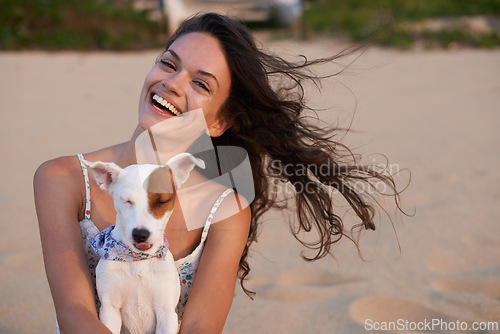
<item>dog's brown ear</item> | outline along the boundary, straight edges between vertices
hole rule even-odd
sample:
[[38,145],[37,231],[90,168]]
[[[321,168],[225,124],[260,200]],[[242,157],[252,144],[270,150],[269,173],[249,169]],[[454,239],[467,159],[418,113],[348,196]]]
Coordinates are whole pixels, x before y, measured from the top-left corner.
[[107,190],[109,191],[111,186],[115,183],[121,174],[122,174],[123,170],[122,168],[113,163],[106,163],[98,161],[99,162],[90,163],[84,160],[84,164],[90,169],[96,180],[101,189]]
[[173,177],[176,189],[179,189],[181,186],[188,178],[192,169],[193,169],[195,165],[203,169],[205,168],[205,164],[203,160],[195,158],[194,156],[189,153],[182,153],[173,157],[165,164],[169,167]]

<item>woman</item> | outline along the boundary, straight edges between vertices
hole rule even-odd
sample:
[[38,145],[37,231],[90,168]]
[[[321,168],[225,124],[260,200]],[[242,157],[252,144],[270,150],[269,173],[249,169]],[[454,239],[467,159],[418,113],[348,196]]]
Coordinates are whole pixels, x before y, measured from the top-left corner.
[[[295,188],[296,212],[299,218],[293,232],[304,245],[318,252],[312,259],[319,259],[330,253],[330,247],[344,235],[343,221],[333,211],[331,189],[337,189],[349,203],[365,228],[374,229],[374,208],[356,191],[355,183],[383,181],[394,189],[393,179],[369,168],[357,166],[353,158],[347,161],[340,144],[333,141],[331,131],[306,124],[303,117],[304,105],[302,81],[318,79],[307,71],[309,66],[338,58],[295,64],[259,51],[247,29],[225,17],[215,14],[205,14],[186,21],[169,40],[164,52],[146,78],[140,97],[138,126],[130,141],[84,155],[86,160],[113,162],[122,167],[137,163],[136,142],[141,134],[161,122],[200,108],[206,121],[207,131],[215,147],[230,145],[245,150],[251,165],[255,198],[247,200],[251,205],[241,205],[246,199],[234,192],[219,200],[221,209],[238,204],[243,209],[207,229],[187,229],[183,215],[175,209],[165,231],[175,260],[181,261],[194,252],[200,244],[204,245],[195,271],[196,279],[186,292],[189,296],[182,315],[181,333],[218,333],[222,331],[233,298],[236,279],[239,273],[243,289],[250,295],[243,283],[250,270],[247,260],[249,247],[256,237],[258,219],[269,209],[280,205],[269,176],[291,184]],[[90,178],[88,189],[83,181],[80,157],[60,157],[47,162],[36,171],[34,182],[36,204],[46,270],[61,331],[68,333],[106,333],[107,329],[98,320],[92,274],[93,264],[88,254],[85,237],[114,224],[116,214],[111,197]],[[316,243],[301,241],[297,235],[303,230],[316,233],[321,237]],[[285,79],[273,87],[276,77]],[[328,166],[327,172],[319,166]]]

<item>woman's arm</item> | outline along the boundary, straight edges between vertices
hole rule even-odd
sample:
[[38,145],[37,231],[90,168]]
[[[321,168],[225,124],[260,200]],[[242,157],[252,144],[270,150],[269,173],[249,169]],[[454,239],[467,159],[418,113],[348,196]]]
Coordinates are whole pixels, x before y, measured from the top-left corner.
[[34,194],[46,273],[54,302],[60,330],[64,333],[109,333],[106,327],[99,321],[95,305],[94,287],[91,279],[78,222],[78,218],[84,204],[84,183],[82,174],[76,158],[70,157],[64,157],[46,162],[39,167],[34,176]]
[[[233,300],[236,280],[241,256],[247,241],[251,217],[250,209],[247,204],[244,210],[222,221],[213,224],[210,228],[198,269],[183,317],[180,333],[184,334],[205,333],[203,334],[221,333]],[[234,195],[229,195],[221,204],[220,211],[225,206],[237,205]],[[243,200],[240,195],[239,199]]]

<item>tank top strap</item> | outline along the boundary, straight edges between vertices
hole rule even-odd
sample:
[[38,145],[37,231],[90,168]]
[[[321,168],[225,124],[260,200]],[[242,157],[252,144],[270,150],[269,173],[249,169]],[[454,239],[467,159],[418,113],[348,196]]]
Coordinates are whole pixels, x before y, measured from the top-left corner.
[[90,212],[91,208],[90,195],[90,185],[87,166],[84,163],[84,158],[82,154],[78,153],[77,156],[79,160],[84,178],[85,184],[85,191],[86,195],[85,200],[85,219],[90,220]]
[[207,236],[212,220],[220,205],[227,195],[234,191],[233,189],[226,189],[217,199],[212,207],[205,223],[201,238],[201,242],[202,244],[205,240]]

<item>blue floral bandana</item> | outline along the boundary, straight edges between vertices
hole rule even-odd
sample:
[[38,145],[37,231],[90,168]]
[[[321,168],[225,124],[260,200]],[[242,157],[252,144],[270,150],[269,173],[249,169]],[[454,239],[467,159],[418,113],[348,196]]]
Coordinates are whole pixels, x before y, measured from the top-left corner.
[[139,261],[156,257],[165,260],[169,246],[166,238],[164,236],[164,244],[161,245],[155,254],[151,254],[135,251],[112,237],[111,233],[115,227],[114,225],[105,229],[99,233],[90,240],[90,244],[95,251],[102,259],[115,261],[130,262]]

